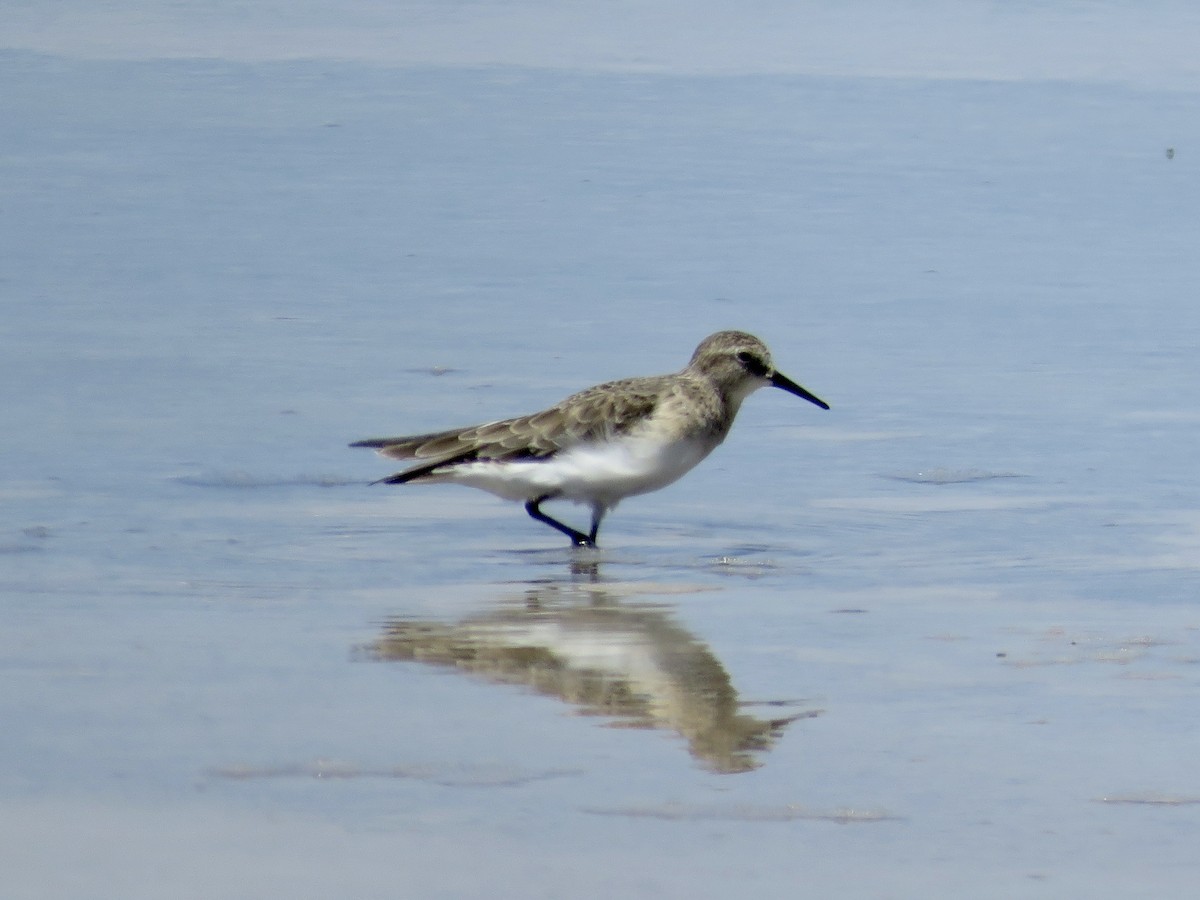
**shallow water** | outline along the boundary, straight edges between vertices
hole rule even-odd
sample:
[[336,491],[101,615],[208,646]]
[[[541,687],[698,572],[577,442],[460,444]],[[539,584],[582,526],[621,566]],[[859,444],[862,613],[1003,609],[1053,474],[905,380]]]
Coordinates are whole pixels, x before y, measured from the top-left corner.
[[[0,445],[3,720],[0,831],[14,897],[224,897],[719,896],[752,888],[764,896],[1187,896],[1195,880],[1200,808],[1194,703],[1200,670],[1198,437],[1197,82],[1183,57],[1152,58],[1119,5],[1077,24],[1127,50],[1116,78],[1094,77],[1077,55],[1060,72],[919,70],[786,71],[745,58],[739,74],[663,65],[418,66],[387,59],[272,60],[227,49],[210,58],[144,47],[88,53],[50,27],[1,55],[3,245],[0,390],[9,438]],[[777,391],[749,399],[728,442],[677,486],[624,504],[606,521],[599,552],[576,553],[514,506],[465,489],[368,487],[390,464],[344,445],[372,434],[430,430],[534,410],[594,381],[677,370],[707,332],[744,327],[768,341],[782,370],[833,404],[827,414]]]

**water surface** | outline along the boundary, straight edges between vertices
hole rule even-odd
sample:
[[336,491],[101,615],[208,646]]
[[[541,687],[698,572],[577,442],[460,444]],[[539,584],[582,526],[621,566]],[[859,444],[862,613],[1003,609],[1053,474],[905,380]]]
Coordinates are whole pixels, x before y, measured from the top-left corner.
[[[33,897],[285,897],[795,896],[1186,896],[1195,880],[1200,787],[1195,774],[1200,494],[1197,490],[1197,84],[1164,39],[1162,67],[1136,38],[1173,32],[1152,15],[1139,33],[1119,3],[1073,23],[1127,51],[1109,78],[1076,53],[1056,73],[993,65],[876,71],[780,65],[691,66],[665,50],[654,67],[482,59],[413,60],[154,48],[153,28],[140,46],[85,52],[65,24],[4,52],[0,396],[8,434],[0,449],[3,720],[0,830],[10,891]],[[784,371],[833,404],[828,414],[776,391],[749,399],[728,442],[677,486],[626,503],[607,520],[599,552],[577,554],[514,506],[465,489],[367,487],[389,464],[344,445],[372,434],[430,430],[531,411],[595,381],[679,369],[703,335],[729,326],[760,334]],[[977,47],[982,32],[919,3],[915,13]],[[1051,13],[1028,8],[1010,26],[1041,35]],[[228,10],[209,4],[213,34],[231,33]]]

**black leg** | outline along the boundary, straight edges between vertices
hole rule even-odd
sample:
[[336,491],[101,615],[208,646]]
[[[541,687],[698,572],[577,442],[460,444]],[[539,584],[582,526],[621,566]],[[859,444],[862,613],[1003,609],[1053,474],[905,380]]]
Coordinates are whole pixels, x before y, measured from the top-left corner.
[[588,537],[591,545],[595,546],[597,536],[601,521],[605,513],[605,509],[598,504],[592,505],[592,513],[591,528]]
[[526,512],[533,518],[556,529],[567,536],[576,547],[595,547],[595,536],[598,529],[598,522],[594,517],[591,535],[586,535],[543,513],[540,509],[540,504],[546,500],[551,499],[550,494],[528,501],[525,505]]

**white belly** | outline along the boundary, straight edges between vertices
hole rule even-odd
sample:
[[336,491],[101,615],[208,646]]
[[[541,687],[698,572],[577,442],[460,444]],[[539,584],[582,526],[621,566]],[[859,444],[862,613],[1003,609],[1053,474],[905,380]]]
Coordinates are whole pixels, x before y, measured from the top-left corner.
[[620,441],[579,446],[562,452],[545,461],[477,462],[458,466],[436,479],[474,486],[510,500],[528,500],[548,496],[589,504],[597,503],[610,508],[625,497],[654,491],[673,483],[707,456],[716,444],[694,440],[663,443],[641,439],[626,439]]

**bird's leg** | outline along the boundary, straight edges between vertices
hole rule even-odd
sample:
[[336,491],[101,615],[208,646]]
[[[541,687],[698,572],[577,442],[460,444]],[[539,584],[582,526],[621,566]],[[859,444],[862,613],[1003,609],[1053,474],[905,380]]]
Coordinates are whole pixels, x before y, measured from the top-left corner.
[[546,500],[551,499],[552,495],[545,495],[526,502],[525,507],[526,512],[533,518],[558,530],[569,538],[576,547],[595,547],[595,534],[598,529],[598,522],[594,520],[592,534],[586,535],[547,515],[540,510],[540,504]]
[[598,531],[606,510],[599,504],[593,504],[592,511],[591,528],[588,536],[588,540],[591,545],[595,547]]

